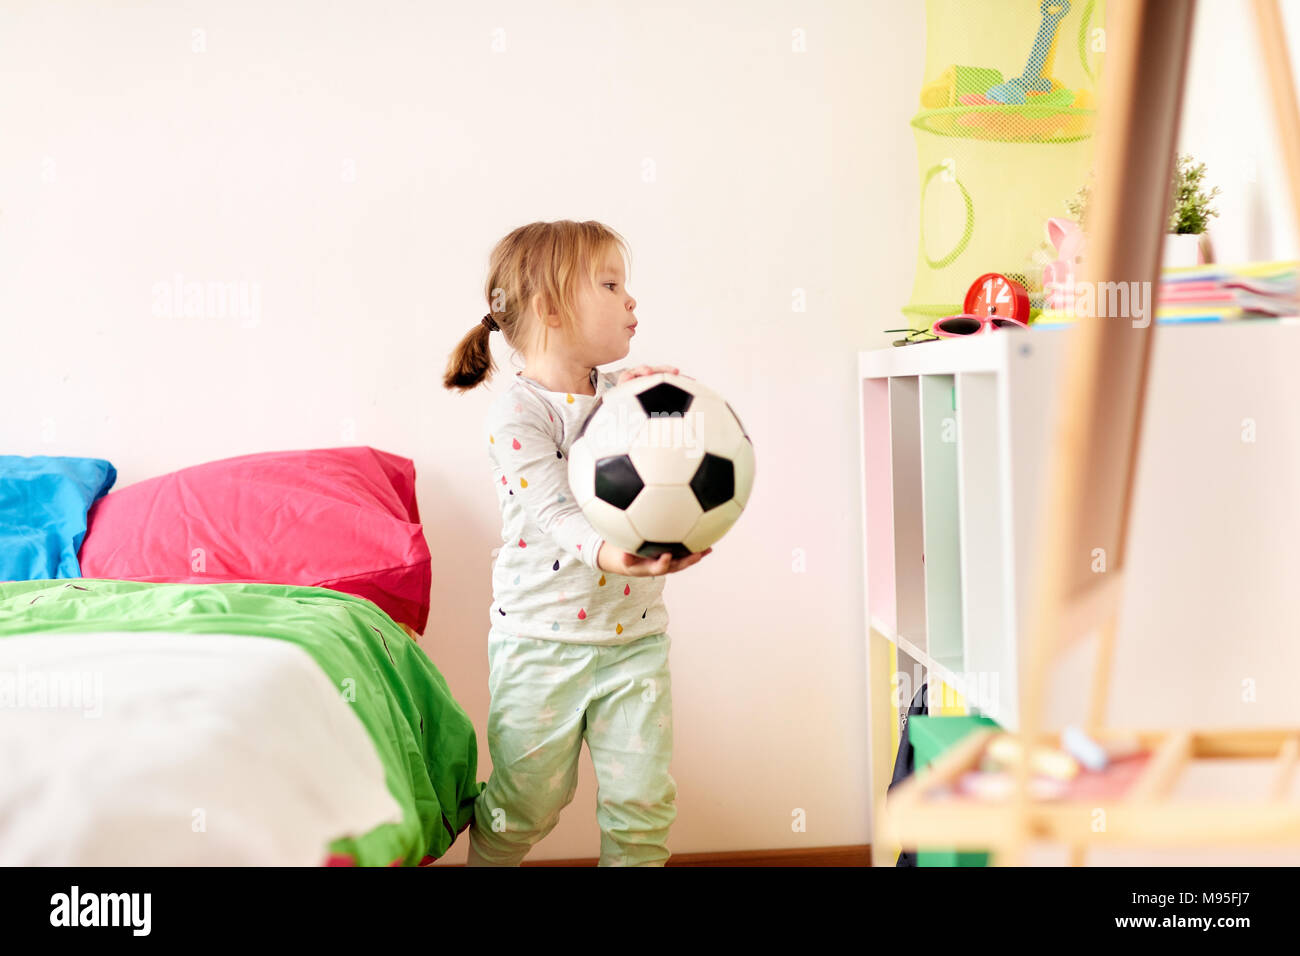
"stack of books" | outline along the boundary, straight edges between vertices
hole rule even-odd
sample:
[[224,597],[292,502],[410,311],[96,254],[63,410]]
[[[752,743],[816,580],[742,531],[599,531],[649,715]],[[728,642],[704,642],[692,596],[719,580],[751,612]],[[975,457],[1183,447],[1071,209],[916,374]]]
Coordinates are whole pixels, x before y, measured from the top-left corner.
[[[1162,270],[1156,310],[1157,324],[1230,321],[1248,319],[1280,319],[1300,317],[1300,284],[1297,277],[1297,260],[1287,260],[1236,265],[1211,264]],[[1057,327],[1071,324],[1077,316],[1067,311],[1043,308],[1030,327]]]
[[1233,266],[1209,265],[1163,270],[1156,316],[1160,322],[1195,322],[1300,316],[1300,289],[1297,284],[1297,261],[1281,261]]

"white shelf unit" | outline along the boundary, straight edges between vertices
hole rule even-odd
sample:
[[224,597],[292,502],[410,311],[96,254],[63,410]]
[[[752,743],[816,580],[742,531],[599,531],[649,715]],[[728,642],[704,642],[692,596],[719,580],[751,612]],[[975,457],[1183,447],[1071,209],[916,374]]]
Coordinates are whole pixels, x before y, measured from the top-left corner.
[[[1018,684],[1051,428],[1056,420],[1057,378],[1070,336],[1065,328],[996,333],[859,353],[865,619],[869,639],[878,634],[900,649],[899,670],[914,661],[921,680],[940,679],[964,698],[968,712],[989,716],[1007,729],[1018,729]],[[1147,635],[1173,627],[1189,641],[1200,639],[1187,624],[1173,625],[1189,587],[1231,593],[1259,593],[1262,572],[1269,580],[1300,560],[1279,559],[1278,529],[1296,524],[1300,509],[1277,510],[1270,524],[1220,526],[1205,504],[1247,500],[1262,493],[1285,500],[1300,462],[1300,409],[1295,369],[1300,366],[1300,319],[1203,324],[1161,324],[1155,331],[1135,502],[1150,507],[1131,528],[1130,555],[1143,558],[1131,571],[1126,606]],[[1271,629],[1295,621],[1284,590],[1274,589],[1251,610]],[[1270,439],[1247,454],[1231,452],[1240,419],[1255,415]],[[1241,554],[1243,535],[1254,535],[1260,549],[1255,565],[1240,559],[1219,564],[1215,556]],[[873,657],[869,646],[868,694],[891,693],[887,675],[870,673]],[[1171,532],[1195,528],[1195,554]],[[1156,526],[1150,515],[1171,513],[1183,527]],[[932,692],[928,710],[939,711]]]
[[[1020,334],[1002,333],[860,353],[863,492],[867,619],[869,627],[898,646],[920,670],[919,680],[937,678],[964,697],[969,709],[1011,727],[1016,723],[1016,697],[1018,592],[1010,583],[1022,579],[1037,486],[1038,455],[1013,454],[1014,449],[1041,447],[1048,421],[1043,400],[1064,334],[1047,330]],[[938,710],[932,683],[929,710]]]

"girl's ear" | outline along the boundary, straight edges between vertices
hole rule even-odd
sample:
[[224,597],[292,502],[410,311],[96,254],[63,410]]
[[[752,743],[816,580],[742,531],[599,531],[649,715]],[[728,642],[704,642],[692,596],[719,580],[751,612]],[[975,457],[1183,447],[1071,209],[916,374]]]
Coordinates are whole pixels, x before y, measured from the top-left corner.
[[553,314],[552,310],[548,308],[548,303],[544,292],[539,291],[535,293],[531,300],[531,307],[534,315],[545,325],[548,317]]

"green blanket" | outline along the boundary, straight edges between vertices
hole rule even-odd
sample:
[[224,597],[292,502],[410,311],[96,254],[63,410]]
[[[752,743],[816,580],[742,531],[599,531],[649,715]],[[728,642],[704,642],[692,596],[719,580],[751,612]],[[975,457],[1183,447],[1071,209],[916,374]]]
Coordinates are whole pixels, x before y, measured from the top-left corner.
[[387,786],[404,813],[401,824],[384,824],[365,834],[341,837],[324,849],[332,856],[347,858],[359,865],[414,865],[443,855],[460,832],[472,822],[474,801],[485,785],[477,782],[477,743],[473,725],[428,657],[391,618],[368,600],[328,589],[258,583],[177,584],[80,579],[0,583],[0,638],[16,634],[101,631],[152,631],[237,634],[293,642],[307,652],[341,691],[347,693],[384,766]]

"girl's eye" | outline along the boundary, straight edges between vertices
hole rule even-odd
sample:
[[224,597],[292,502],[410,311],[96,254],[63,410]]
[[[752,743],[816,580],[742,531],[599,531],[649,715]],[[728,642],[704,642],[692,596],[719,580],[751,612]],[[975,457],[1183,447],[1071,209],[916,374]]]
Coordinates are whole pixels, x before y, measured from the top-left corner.
[[604,284],[604,285],[611,288],[611,291],[613,291],[613,287],[617,285],[617,283],[611,282],[607,283]]

